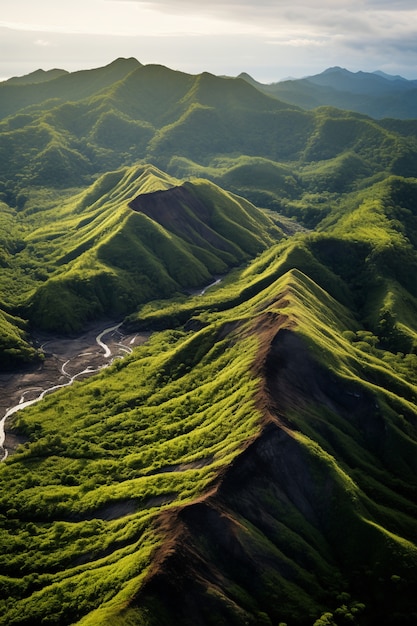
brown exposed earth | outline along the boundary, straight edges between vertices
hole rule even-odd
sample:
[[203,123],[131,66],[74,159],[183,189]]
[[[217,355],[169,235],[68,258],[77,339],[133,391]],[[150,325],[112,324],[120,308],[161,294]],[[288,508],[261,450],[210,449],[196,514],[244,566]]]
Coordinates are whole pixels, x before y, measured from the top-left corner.
[[[267,614],[273,623],[287,622],[310,625],[331,599],[331,593],[348,575],[344,564],[352,558],[359,568],[363,558],[371,558],[355,547],[349,551],[340,534],[340,520],[334,512],[347,497],[336,475],[300,439],[290,417],[294,410],[308,415],[312,411],[312,427],[328,436],[328,425],[313,418],[315,406],[324,407],[337,418],[358,427],[366,439],[365,422],[372,430],[371,439],[376,435],[378,424],[372,397],[357,393],[315,361],[305,341],[293,329],[293,324],[285,315],[269,312],[258,319],[257,334],[262,339],[256,367],[263,380],[258,400],[263,419],[258,433],[218,478],[210,491],[189,505],[165,511],[159,516],[159,531],[165,538],[137,600],[139,607],[160,607],[160,622],[168,625],[221,623],[258,625],[263,622],[260,616]],[[293,607],[287,599],[293,595]]]

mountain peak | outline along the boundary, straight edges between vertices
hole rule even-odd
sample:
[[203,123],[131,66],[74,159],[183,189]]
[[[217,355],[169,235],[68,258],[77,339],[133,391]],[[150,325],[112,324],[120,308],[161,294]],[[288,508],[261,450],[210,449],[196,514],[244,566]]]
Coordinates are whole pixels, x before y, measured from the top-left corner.
[[144,66],[134,57],[118,57],[108,65],[108,67],[115,66],[128,65],[132,65],[132,67],[139,67]]
[[339,72],[337,73],[351,74],[351,72],[345,68],[343,68],[340,66],[333,66],[328,68],[321,73],[321,75],[324,75],[332,73]]
[[374,75],[378,76],[390,81],[407,81],[407,79],[406,79],[400,75],[391,75],[379,70],[373,72]]
[[241,78],[248,81],[254,81],[253,77],[246,72],[241,72],[237,77],[237,78]]
[[402,90],[412,86],[412,82],[403,79],[387,75],[382,72],[368,72],[364,71],[352,72],[344,68],[336,66],[328,69],[321,73],[307,78],[309,82],[321,87],[329,88],[341,92],[350,92],[351,94],[372,95],[378,95],[385,94],[390,91],[396,86]]
[[64,75],[68,74],[67,70],[55,68],[54,69],[48,70],[39,69],[25,75],[13,77],[4,82],[9,85],[20,84],[18,85],[29,84],[37,84],[49,81]]

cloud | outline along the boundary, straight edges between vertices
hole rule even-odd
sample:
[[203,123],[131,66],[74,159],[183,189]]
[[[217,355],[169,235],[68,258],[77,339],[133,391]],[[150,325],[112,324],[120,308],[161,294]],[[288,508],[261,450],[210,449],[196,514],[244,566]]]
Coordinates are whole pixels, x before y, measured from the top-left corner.
[[318,73],[332,65],[341,65],[353,71],[381,69],[415,78],[417,71],[417,10],[414,0],[353,0],[348,4],[343,0],[292,0],[288,3],[278,0],[213,0],[206,2],[186,0],[71,0],[70,4],[47,0],[37,3],[32,0],[3,0],[0,27],[0,75],[16,75],[20,71],[29,71],[48,64],[71,70],[103,65],[120,56],[134,56],[143,63],[158,63],[193,73],[205,70],[215,73],[235,75],[245,70],[259,80],[272,81],[288,75],[298,76]]
[[[110,5],[127,5],[132,4],[160,15],[170,15],[176,18],[206,20],[206,32],[242,33],[263,35],[268,38],[285,35],[292,41],[300,41],[302,46],[308,40],[314,41],[323,40],[332,41],[336,35],[342,36],[347,43],[356,41],[358,33],[380,39],[383,47],[384,38],[394,39],[398,37],[412,38],[417,35],[417,10],[414,0],[353,0],[348,4],[343,0],[293,0],[289,3],[284,3],[273,0],[260,0],[255,3],[251,0],[211,0],[210,2],[198,3],[193,0],[150,0],[146,2],[139,0],[103,0]],[[217,30],[221,23],[223,28]]]
[[214,0],[199,3],[194,0],[103,0],[110,4],[115,3],[123,4],[134,3],[144,8],[172,15],[187,15],[191,14],[212,15],[235,22],[249,18],[258,20],[271,19],[281,19],[287,17],[298,19],[316,14],[329,15],[348,12],[352,14],[359,14],[369,11],[375,12],[388,10],[392,13],[400,11],[415,11],[415,2],[411,0],[353,0],[348,4],[343,0],[294,0],[290,3],[285,3],[274,0],[261,0],[255,3],[251,0]]
[[260,0],[255,3],[251,0],[214,0],[202,3],[189,0],[72,0],[70,7],[51,0],[43,0],[41,4],[21,0],[19,10],[14,0],[4,0],[0,24],[18,30],[53,32],[84,33],[128,36],[141,35],[166,35],[191,36],[201,34],[259,35],[268,38],[284,35],[291,41],[304,41],[330,40],[336,35],[342,35],[346,41],[354,41],[359,33],[381,38],[412,37],[417,34],[417,11],[413,0],[353,0],[348,4],[343,0],[292,0],[290,4],[272,0]]

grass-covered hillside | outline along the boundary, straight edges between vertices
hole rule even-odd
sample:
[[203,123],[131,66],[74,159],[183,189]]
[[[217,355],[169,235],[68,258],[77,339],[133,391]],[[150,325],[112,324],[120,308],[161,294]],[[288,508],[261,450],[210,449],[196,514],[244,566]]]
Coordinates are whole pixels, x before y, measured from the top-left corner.
[[[416,121],[383,120],[326,107],[305,111],[262,93],[246,80],[186,74],[121,58],[109,66],[87,72],[38,75],[0,84],[0,364],[3,389],[21,372],[48,372],[32,340],[41,331],[57,341],[81,332],[90,321],[123,322],[121,330],[148,338],[101,370],[60,389],[11,416],[6,424],[8,456],[0,465],[0,625],[159,626],[241,626],[412,626],[416,623],[417,547],[417,139]],[[61,373],[67,385],[69,376],[63,363]]]
[[[246,261],[282,237],[282,232],[273,219],[242,198],[225,191],[205,180],[181,181],[165,174],[151,166],[138,166],[107,173],[89,187],[76,193],[72,189],[64,195],[42,190],[32,192],[21,211],[5,207],[5,221],[11,230],[5,234],[2,275],[2,304],[5,310],[17,312],[38,329],[68,333],[80,330],[88,321],[102,317],[120,318],[148,300],[202,287],[210,282],[213,276],[226,273],[229,269]],[[10,348],[25,361],[31,353],[16,330],[16,343]],[[5,316],[0,335],[5,343],[10,343],[9,322]]]
[[[159,327],[147,343],[94,378],[57,393],[16,416],[15,428],[29,439],[0,468],[2,487],[2,583],[6,591],[0,624],[111,624],[306,624],[414,624],[415,618],[414,588],[417,581],[416,552],[417,365],[415,352],[400,352],[393,343],[396,331],[414,340],[416,298],[395,280],[381,274],[381,280],[408,298],[407,306],[392,312],[392,338],[381,325],[372,327],[362,311],[370,286],[359,288],[342,255],[329,256],[332,246],[356,255],[357,271],[366,274],[375,246],[363,237],[359,227],[346,237],[337,235],[335,226],[332,234],[301,234],[275,245],[206,294],[145,305],[129,322],[130,328]],[[376,319],[381,302],[371,297],[366,309]]]

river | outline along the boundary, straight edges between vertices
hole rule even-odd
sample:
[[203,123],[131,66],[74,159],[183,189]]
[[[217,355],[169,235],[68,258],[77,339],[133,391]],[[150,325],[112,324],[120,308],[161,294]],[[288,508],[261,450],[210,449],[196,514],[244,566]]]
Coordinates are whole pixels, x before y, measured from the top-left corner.
[[[12,433],[7,431],[7,420],[15,413],[43,399],[45,395],[63,387],[71,385],[75,379],[89,376],[110,365],[115,358],[121,358],[132,352],[133,346],[143,344],[151,333],[138,333],[126,335],[120,330],[122,322],[104,326],[94,326],[76,338],[59,338],[45,335],[42,340],[37,338],[45,357],[44,362],[25,371],[6,374],[0,374],[0,415],[4,415],[0,419],[0,462],[6,459],[10,451],[16,447],[20,442]],[[222,279],[218,278],[201,290],[192,295],[204,295],[207,290],[219,284]]]
[[47,338],[41,346],[45,354],[45,362],[23,373],[16,373],[0,376],[0,385],[2,392],[2,410],[3,416],[0,420],[0,461],[4,461],[9,453],[7,428],[5,423],[14,413],[43,399],[46,394],[51,393],[58,389],[71,385],[75,379],[90,376],[111,364],[115,358],[120,358],[132,352],[133,346],[143,343],[150,334],[140,334],[125,335],[120,331],[121,323],[109,326],[92,328],[75,339],[59,338]]

